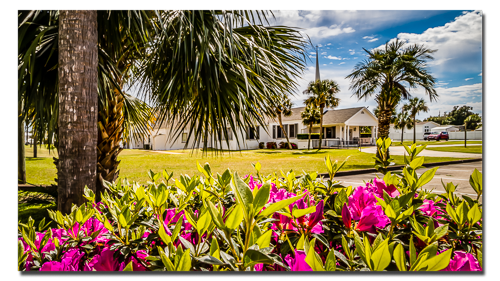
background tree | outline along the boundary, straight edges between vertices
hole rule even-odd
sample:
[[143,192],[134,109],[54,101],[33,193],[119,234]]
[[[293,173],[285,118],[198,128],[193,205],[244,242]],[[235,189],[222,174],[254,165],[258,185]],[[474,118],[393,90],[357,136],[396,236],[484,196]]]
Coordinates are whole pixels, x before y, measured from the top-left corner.
[[446,119],[447,120],[446,124],[455,125],[463,125],[467,117],[473,115],[473,111],[472,113],[473,107],[464,105],[462,106],[454,106],[452,111],[451,111],[447,114]]
[[430,111],[424,100],[416,97],[411,99],[410,99],[408,104],[403,105],[403,111],[405,111],[409,112],[409,114],[413,121],[413,143],[416,143],[416,123],[417,123],[416,119],[416,115],[420,112],[426,112]]
[[446,117],[442,116],[438,117],[440,116],[431,116],[423,120],[426,121],[430,121],[438,123],[440,125],[445,125],[444,122]]
[[464,132],[465,136],[464,147],[466,147],[467,141],[467,129],[475,130],[476,129],[479,127],[479,123],[481,122],[481,118],[479,115],[475,114],[471,115],[469,115],[464,121],[464,125],[465,129]]
[[309,105],[301,112],[301,116],[303,124],[307,126],[308,126],[308,151],[310,148],[310,144],[311,138],[312,128],[314,124],[319,124],[321,121],[321,113],[318,109],[311,105]]
[[289,149],[293,149],[290,143],[287,131],[284,128],[282,121],[282,116],[283,116],[287,117],[292,115],[292,111],[291,109],[293,105],[291,101],[288,96],[286,96],[275,102],[275,112],[276,112],[272,117],[276,119],[278,122],[280,128],[287,141],[287,145]]
[[409,130],[413,128],[414,127],[414,123],[410,115],[407,111],[402,111],[402,112],[398,114],[395,121],[394,120],[394,125],[395,129],[400,129],[402,130],[401,139],[401,143],[403,143],[404,139],[404,129],[406,128]]
[[413,45],[405,46],[405,42],[397,40],[392,42],[387,42],[383,49],[375,49],[371,51],[364,49],[367,54],[368,58],[362,62],[358,63],[351,74],[346,77],[351,80],[350,90],[354,91],[353,95],[366,100],[374,95],[379,107],[379,133],[378,137],[383,139],[387,138],[389,134],[390,122],[393,110],[401,99],[406,99],[410,98],[409,88],[423,87],[431,101],[436,100],[437,94],[434,88],[435,80],[433,76],[426,70],[426,61],[434,58],[430,55],[436,51],[426,48],[422,45]]
[[329,108],[337,107],[340,101],[335,95],[341,91],[336,81],[331,80],[327,79],[325,80],[321,80],[311,81],[308,85],[306,89],[303,93],[306,94],[311,95],[311,97],[307,98],[305,102],[307,106],[311,105],[319,109],[321,114],[320,117],[320,123],[319,150],[320,150],[322,146],[323,128],[323,117],[325,108]]

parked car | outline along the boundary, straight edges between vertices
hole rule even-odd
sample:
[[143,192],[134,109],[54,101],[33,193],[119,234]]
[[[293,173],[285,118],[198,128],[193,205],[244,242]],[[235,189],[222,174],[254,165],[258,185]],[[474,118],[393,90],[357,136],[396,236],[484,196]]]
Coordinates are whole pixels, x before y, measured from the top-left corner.
[[424,140],[428,140],[428,136],[432,133],[430,132],[425,132],[423,138]]
[[449,136],[448,132],[444,131],[440,132],[432,132],[429,136],[428,134],[427,140],[434,140],[438,141],[440,140],[444,140],[448,141],[449,140]]

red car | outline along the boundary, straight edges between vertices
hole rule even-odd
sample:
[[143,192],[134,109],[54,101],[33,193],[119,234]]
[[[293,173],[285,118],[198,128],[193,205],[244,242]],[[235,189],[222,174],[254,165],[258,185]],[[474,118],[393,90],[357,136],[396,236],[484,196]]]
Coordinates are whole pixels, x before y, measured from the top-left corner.
[[440,140],[444,140],[448,141],[449,140],[449,136],[448,132],[444,131],[442,132],[433,132],[429,135],[427,136],[427,140],[434,140],[438,141]]

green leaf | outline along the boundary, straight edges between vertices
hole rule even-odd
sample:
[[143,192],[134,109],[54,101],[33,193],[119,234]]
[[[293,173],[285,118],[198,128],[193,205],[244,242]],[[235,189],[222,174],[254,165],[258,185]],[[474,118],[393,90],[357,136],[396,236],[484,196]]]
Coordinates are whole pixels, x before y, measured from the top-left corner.
[[371,260],[372,270],[377,271],[381,271],[383,270],[390,264],[391,260],[391,256],[388,245],[388,238],[381,243],[373,253],[371,256]]
[[161,247],[157,247],[158,249],[158,253],[160,253],[161,260],[167,269],[167,271],[175,271],[175,267],[174,266],[170,260],[165,253]]
[[326,259],[325,266],[325,270],[328,271],[336,271],[336,265],[335,250],[332,248],[329,253]]
[[205,211],[205,212],[206,213],[202,214],[197,223],[198,228],[197,230],[200,237],[203,235],[210,225],[211,223],[211,216],[209,213],[209,211]]
[[414,266],[413,265],[416,259],[416,249],[414,245],[413,238],[413,234],[410,238],[409,244],[410,254],[410,266]]
[[428,170],[421,175],[417,182],[417,188],[423,186],[429,182],[433,179],[438,167],[434,167],[434,168]]
[[211,201],[207,200],[206,202],[208,206],[208,210],[211,216],[214,223],[220,230],[224,230],[225,229],[225,225],[221,215],[220,213]]
[[123,214],[119,214],[118,218],[119,224],[120,222],[121,227],[125,227],[127,226],[127,222]]
[[131,260],[123,270],[124,271],[133,271],[133,263]]
[[417,158],[412,161],[411,160],[410,167],[415,170],[417,168],[421,166],[424,162],[424,157],[420,157],[418,158]]
[[258,250],[250,249],[248,249],[245,253],[243,260],[245,268],[246,267],[253,266],[260,263],[268,264],[272,264],[275,262],[272,258]]
[[302,198],[305,194],[304,194],[290,198],[274,203],[269,206],[259,214],[258,219],[264,218],[269,216],[282,209],[289,206],[291,204]]
[[311,207],[304,209],[295,209],[295,207],[292,211],[292,215],[296,218],[299,218],[308,214],[312,213],[316,211],[316,206],[311,206]]
[[459,219],[455,211],[451,205],[451,203],[448,203],[446,207],[446,211],[448,214],[452,219],[455,223],[459,224]]
[[420,270],[429,271],[439,271],[445,268],[449,265],[451,257],[452,251],[452,249],[448,249],[448,250],[438,255],[424,261],[417,269],[417,270],[422,271]]
[[385,213],[390,219],[395,220],[396,218],[396,214],[390,204],[385,208]]
[[315,248],[314,246],[316,238],[314,238],[311,242],[305,259],[306,263],[310,266],[313,271],[325,271],[321,259],[314,249]]
[[231,187],[236,196],[236,198],[239,204],[241,204],[244,208],[244,214],[252,215],[251,214],[253,204],[253,200],[254,200],[252,192],[246,183],[238,176],[237,172],[235,172],[233,176],[233,178],[231,182]]
[[227,218],[225,224],[226,227],[232,231],[238,227],[242,221],[244,216],[243,211],[240,205],[239,204],[235,206],[232,211]]
[[254,206],[255,211],[254,212],[254,216],[258,214],[267,203],[269,199],[270,195],[270,190],[271,186],[269,182],[266,182],[259,188],[256,195],[255,196],[253,204]]
[[270,229],[269,229],[257,239],[256,243],[259,247],[261,249],[269,247],[273,231]]
[[190,253],[190,249],[186,249],[182,255],[180,259],[178,264],[176,264],[175,272],[176,271],[190,271],[191,267],[191,260]]
[[158,233],[163,242],[168,245],[171,241],[172,241],[170,236],[166,233],[164,225],[160,222],[162,221],[158,221],[159,223],[159,229]]
[[481,218],[482,216],[481,212],[478,207],[478,206],[477,202],[469,211],[467,217],[470,224],[473,225],[477,223]]
[[400,271],[407,271],[406,262],[406,260],[403,246],[400,244],[398,244],[395,249],[394,252],[394,259],[397,266]]

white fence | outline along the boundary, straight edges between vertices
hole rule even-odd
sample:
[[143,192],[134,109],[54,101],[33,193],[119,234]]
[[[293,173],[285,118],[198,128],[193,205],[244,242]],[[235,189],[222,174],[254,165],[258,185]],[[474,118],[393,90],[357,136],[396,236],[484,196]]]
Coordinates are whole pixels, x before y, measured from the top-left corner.
[[[482,131],[468,131],[467,134],[467,139],[470,140],[482,140]],[[465,132],[449,132],[450,138],[451,140],[456,139],[461,139],[461,140],[465,139]]]
[[[482,140],[482,131],[468,131],[467,134],[467,139],[470,140]],[[450,140],[462,140],[466,137],[464,132],[449,132]],[[390,133],[389,136],[393,141],[400,141],[401,139],[401,133]],[[405,140],[413,140],[413,133],[404,133],[403,138]],[[423,140],[423,135],[417,134],[417,140]]]

